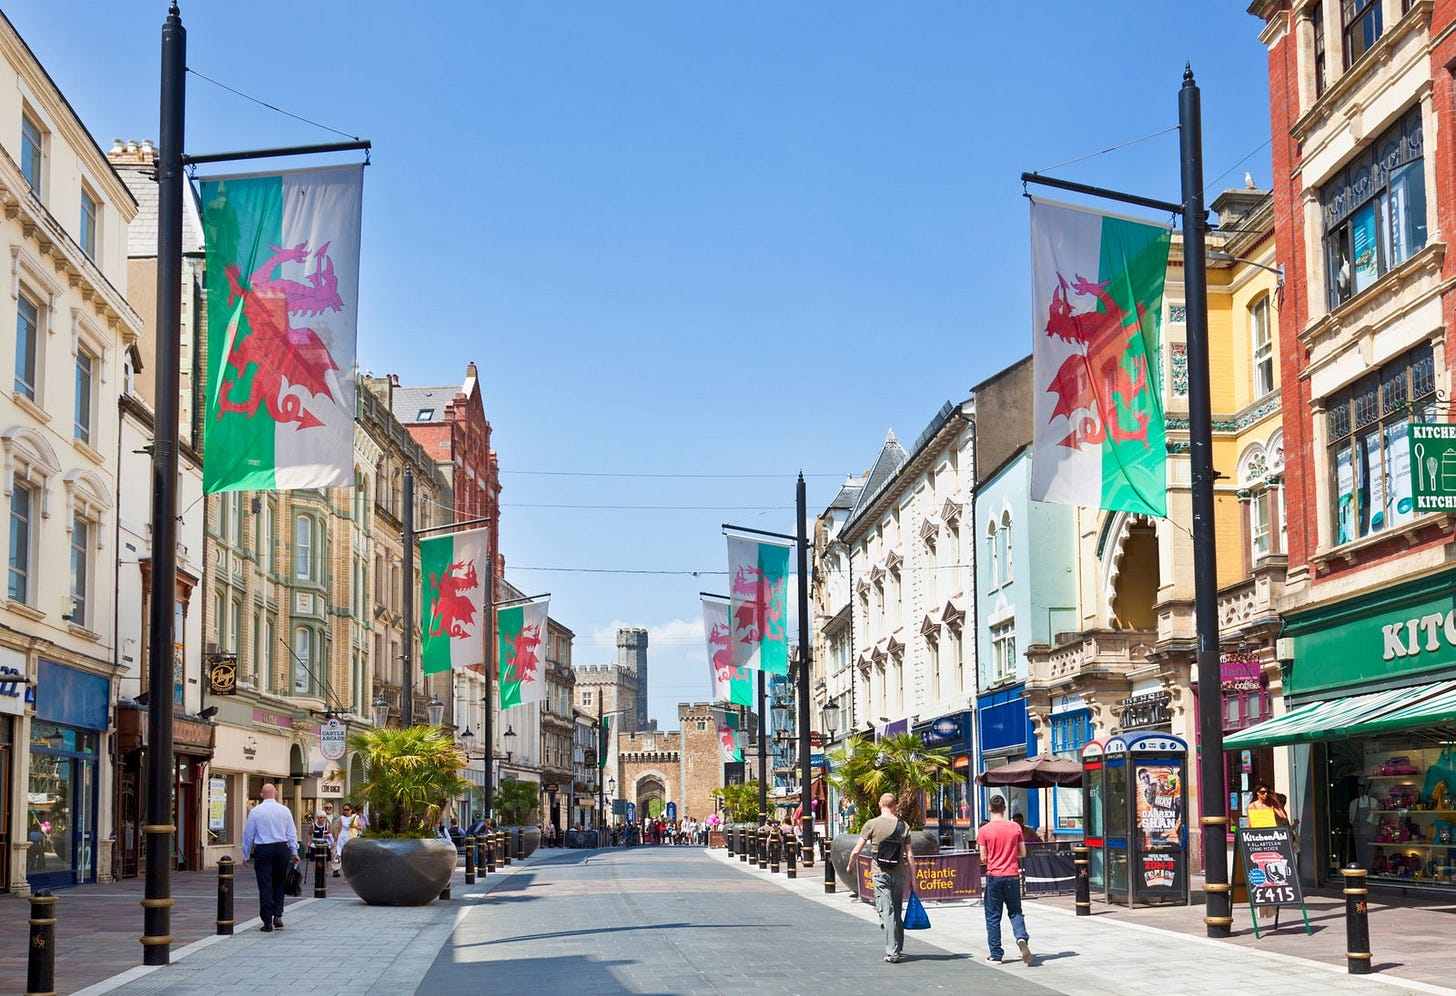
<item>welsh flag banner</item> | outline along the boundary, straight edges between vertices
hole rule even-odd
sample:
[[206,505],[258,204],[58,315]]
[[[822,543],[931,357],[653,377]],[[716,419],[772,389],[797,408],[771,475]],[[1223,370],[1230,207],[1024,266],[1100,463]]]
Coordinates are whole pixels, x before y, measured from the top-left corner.
[[362,166],[213,178],[200,184],[207,267],[208,312],[203,487],[207,493],[242,490],[285,490],[352,485],[358,280],[362,201]]
[[546,685],[541,666],[544,662],[544,641],[546,633],[549,601],[543,600],[500,609],[497,613],[497,621],[500,669],[500,709],[542,701],[546,698]]
[[599,769],[606,769],[610,740],[610,716],[605,716],[600,720],[598,763]]
[[768,673],[786,675],[788,652],[787,623],[787,584],[789,549],[787,544],[729,535],[728,540],[729,573],[731,581],[730,610],[732,646],[731,663],[735,669],[760,669]]
[[1171,236],[1169,227],[1102,214],[1075,207],[1032,200],[1031,219],[1033,318],[1034,433],[1031,496],[1034,500],[1163,516],[1166,512],[1166,443],[1159,360],[1163,297]]
[[748,670],[732,665],[731,628],[729,622],[729,601],[718,597],[702,596],[704,627],[712,686],[711,700],[750,706],[754,703],[752,681]]
[[737,730],[740,716],[735,712],[725,712],[718,716],[717,729],[722,755],[722,759],[726,762],[741,762],[743,758],[742,751],[737,742]]
[[488,532],[483,528],[420,540],[421,605],[423,612],[421,670],[426,675],[485,663],[484,615],[486,591],[481,576],[488,559]]

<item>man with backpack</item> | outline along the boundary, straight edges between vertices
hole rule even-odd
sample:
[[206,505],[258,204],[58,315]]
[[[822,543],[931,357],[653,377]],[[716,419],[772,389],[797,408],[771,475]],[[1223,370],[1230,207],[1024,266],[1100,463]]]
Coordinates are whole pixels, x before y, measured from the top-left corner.
[[876,909],[885,933],[885,962],[897,963],[903,960],[904,921],[903,916],[906,876],[914,876],[914,861],[909,842],[909,828],[897,815],[895,794],[886,792],[879,797],[880,815],[866,822],[848,860],[852,874],[857,874],[856,858],[867,846],[870,850]]

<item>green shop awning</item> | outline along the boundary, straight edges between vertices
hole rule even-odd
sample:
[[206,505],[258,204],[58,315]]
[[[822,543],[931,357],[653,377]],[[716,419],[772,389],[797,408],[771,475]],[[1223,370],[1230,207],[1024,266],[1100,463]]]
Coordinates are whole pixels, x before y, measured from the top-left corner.
[[1352,736],[1371,736],[1386,732],[1425,727],[1456,726],[1456,682],[1440,683],[1441,690],[1432,695],[1416,700],[1413,696],[1409,703],[1356,724],[1348,733]]
[[[1227,750],[1346,738],[1352,735],[1366,735],[1369,723],[1389,718],[1404,706],[1408,709],[1419,709],[1434,697],[1456,690],[1456,683],[1444,681],[1311,703],[1276,719],[1249,727],[1225,738],[1223,747]],[[1423,721],[1418,720],[1383,729],[1407,728],[1436,723],[1438,718]]]

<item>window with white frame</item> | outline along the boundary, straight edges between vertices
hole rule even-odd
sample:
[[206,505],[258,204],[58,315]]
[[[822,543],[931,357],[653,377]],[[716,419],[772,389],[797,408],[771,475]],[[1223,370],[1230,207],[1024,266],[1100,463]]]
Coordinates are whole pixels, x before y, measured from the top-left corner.
[[21,120],[20,168],[27,183],[37,196],[43,196],[44,133],[38,121],[28,113],[23,113]]
[[257,663],[256,680],[258,689],[267,691],[272,689],[273,675],[272,661],[274,656],[275,628],[271,616],[265,615],[263,622],[260,649],[255,658]]
[[1264,294],[1249,307],[1249,315],[1254,396],[1260,399],[1274,390],[1274,360],[1272,335],[1270,325],[1270,297]]
[[315,524],[312,516],[300,514],[295,517],[294,544],[294,577],[298,580],[316,580],[314,569]]
[[1010,584],[1013,579],[1013,570],[1012,517],[1010,511],[1006,510],[1002,514],[997,540],[998,544],[998,551],[1002,566],[1002,584]]
[[1316,99],[1323,94],[1327,84],[1327,58],[1323,0],[1319,0],[1309,8],[1307,13],[1312,25],[1312,59]]
[[75,387],[75,415],[74,438],[87,445],[92,445],[94,432],[94,411],[96,359],[86,348],[80,347],[76,354]]
[[295,695],[306,695],[311,693],[314,685],[312,671],[316,659],[315,655],[316,635],[314,630],[307,626],[300,626],[295,629],[293,651],[294,655],[292,688]]
[[1363,150],[1356,159],[1320,188],[1329,307],[1333,308],[1370,287],[1384,273],[1408,259],[1427,244],[1427,229],[1421,108],[1419,103]]
[[939,645],[934,633],[926,636],[926,652],[928,669],[930,676],[932,696],[938,697],[940,693],[941,673]]
[[13,485],[10,504],[8,599],[23,604],[31,604],[33,591],[33,572],[37,521],[39,509],[38,490],[24,481],[16,480]]
[[15,372],[14,391],[31,401],[37,401],[37,392],[42,306],[22,288],[18,296],[15,353]]
[[1435,418],[1436,377],[1432,347],[1420,346],[1326,400],[1329,475],[1331,479],[1333,542],[1340,545],[1414,520],[1411,480],[1409,428],[1411,421],[1429,421]]
[[235,656],[240,652],[240,647],[242,631],[242,600],[238,597],[234,597],[230,600],[229,611],[229,629],[227,642],[224,646],[225,650]]
[[992,666],[992,683],[998,682],[1013,677],[1016,673],[1016,644],[1014,619],[990,627],[990,635]]
[[100,203],[90,190],[83,186],[81,193],[81,207],[79,224],[78,243],[89,259],[96,261],[98,234],[100,222]]
[[89,596],[92,584],[93,559],[92,554],[94,539],[93,523],[80,515],[75,515],[72,520],[70,543],[70,606],[69,621],[78,626],[86,627],[89,622]]
[[963,637],[960,630],[952,627],[948,632],[948,648],[954,664],[956,675],[956,687],[965,688],[964,680]]
[[997,523],[993,520],[987,523],[986,540],[986,556],[988,567],[988,578],[990,588],[997,588],[1000,583],[1000,564],[998,556],[997,529]]
[[262,509],[261,537],[259,541],[259,562],[262,570],[266,573],[271,573],[274,569],[274,518],[275,510],[273,502],[269,499],[263,502]]

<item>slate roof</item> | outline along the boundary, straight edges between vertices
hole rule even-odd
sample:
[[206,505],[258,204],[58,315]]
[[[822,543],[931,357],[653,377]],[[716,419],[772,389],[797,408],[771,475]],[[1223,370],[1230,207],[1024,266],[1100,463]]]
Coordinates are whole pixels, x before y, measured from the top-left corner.
[[829,504],[825,510],[834,510],[839,509],[848,510],[853,508],[865,485],[867,475],[847,477],[840,490]]
[[861,511],[869,505],[895,473],[908,459],[908,453],[899,443],[892,429],[887,432],[885,441],[863,484],[847,522],[852,521],[858,517]]
[[[128,228],[127,253],[129,258],[148,258],[157,256],[159,186],[154,177],[154,165],[127,164],[114,164],[114,168],[138,203],[138,212]],[[184,197],[182,243],[184,253],[203,253],[205,246],[199,210],[194,189],[190,183]]]
[[[445,410],[459,392],[459,388],[454,386],[426,387],[401,387],[394,388],[392,399],[392,413],[399,422],[405,425],[443,423]],[[426,417],[419,417],[426,411],[431,413]]]

